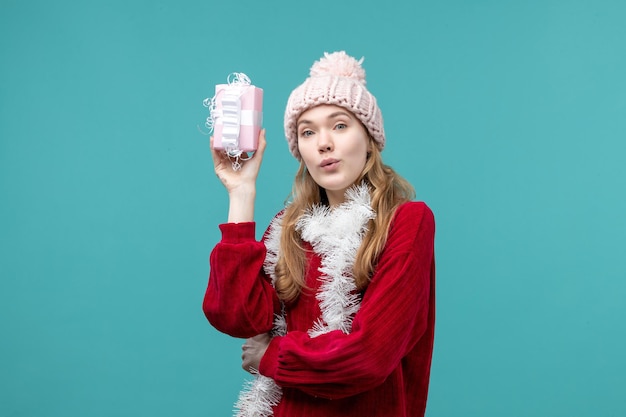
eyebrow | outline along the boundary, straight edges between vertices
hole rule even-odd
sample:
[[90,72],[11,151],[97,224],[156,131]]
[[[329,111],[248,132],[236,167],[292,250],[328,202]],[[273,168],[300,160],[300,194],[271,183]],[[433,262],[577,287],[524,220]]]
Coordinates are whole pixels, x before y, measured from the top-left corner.
[[[346,112],[342,111],[338,111],[331,114],[326,118],[327,120],[332,119],[338,116],[342,116],[340,115],[346,116],[349,118],[351,118],[349,114]],[[312,121],[304,119],[298,122],[296,127],[300,126],[302,124],[310,124],[313,122]]]

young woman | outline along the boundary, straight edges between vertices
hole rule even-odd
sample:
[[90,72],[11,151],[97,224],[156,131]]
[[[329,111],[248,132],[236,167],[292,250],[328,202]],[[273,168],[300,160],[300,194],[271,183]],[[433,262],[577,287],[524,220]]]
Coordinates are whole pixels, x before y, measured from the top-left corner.
[[254,204],[257,178],[266,145],[265,132],[261,132],[258,151],[235,172],[227,158],[213,149],[214,170],[228,191],[230,201],[228,222],[219,226],[223,237],[211,253],[209,281],[203,304],[204,314],[215,328],[234,337],[247,338],[242,350],[243,368],[257,376],[249,388],[240,395],[238,416],[313,417],[385,416],[402,417],[423,416],[425,412],[433,347],[435,306],[434,217],[425,203],[415,201],[413,187],[381,161],[381,152],[385,144],[382,115],[373,95],[366,89],[363,63],[341,52],[326,55],[312,66],[309,78],[290,94],[285,113],[285,131],[291,153],[300,161],[289,204],[273,220],[260,241],[255,241]]

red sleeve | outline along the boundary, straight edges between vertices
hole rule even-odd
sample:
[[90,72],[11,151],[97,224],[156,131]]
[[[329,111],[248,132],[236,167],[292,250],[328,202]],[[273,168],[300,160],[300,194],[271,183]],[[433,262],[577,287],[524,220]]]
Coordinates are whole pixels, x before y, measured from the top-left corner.
[[290,332],[286,336],[273,338],[260,364],[260,373],[273,378],[280,386],[296,388],[309,394],[326,398],[342,398],[360,393],[380,385],[399,365],[401,361],[416,345],[434,319],[429,303],[433,303],[430,290],[434,283],[434,237],[435,227],[433,214],[424,203],[406,203],[399,208],[391,227],[386,246],[363,298],[360,309],[354,318],[351,334],[335,331],[312,338],[305,332]]
[[264,244],[255,240],[255,222],[246,223],[227,223],[219,226],[222,233],[222,238],[212,251],[210,258],[210,271],[207,289],[203,301],[203,311],[210,323],[218,330],[234,337],[246,338],[270,331],[273,325],[274,311],[279,310],[279,303],[275,292],[263,270],[266,249]]

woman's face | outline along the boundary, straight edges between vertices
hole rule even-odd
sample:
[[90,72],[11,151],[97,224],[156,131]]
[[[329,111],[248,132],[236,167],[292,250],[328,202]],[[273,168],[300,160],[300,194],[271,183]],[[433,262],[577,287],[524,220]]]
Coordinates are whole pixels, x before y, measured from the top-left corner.
[[321,187],[325,189],[331,206],[342,203],[346,189],[353,185],[363,171],[371,145],[367,131],[358,119],[349,111],[341,107],[333,105],[319,105],[302,113],[298,119],[297,124],[298,149],[302,159],[315,182]]

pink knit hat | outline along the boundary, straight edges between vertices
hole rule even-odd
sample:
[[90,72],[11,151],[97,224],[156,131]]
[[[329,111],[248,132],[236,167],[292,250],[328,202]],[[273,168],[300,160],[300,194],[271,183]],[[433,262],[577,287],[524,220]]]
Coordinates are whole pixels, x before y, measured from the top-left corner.
[[358,60],[348,55],[344,51],[329,53],[324,52],[324,57],[314,63],[310,70],[310,76],[291,93],[285,110],[284,123],[285,134],[292,154],[300,161],[300,155],[298,150],[296,125],[298,117],[306,110],[321,104],[330,104],[340,106],[352,112],[364,125],[377,144],[380,151],[384,148],[385,138],[382,115],[375,98],[365,87],[365,71],[361,66],[363,59]]

